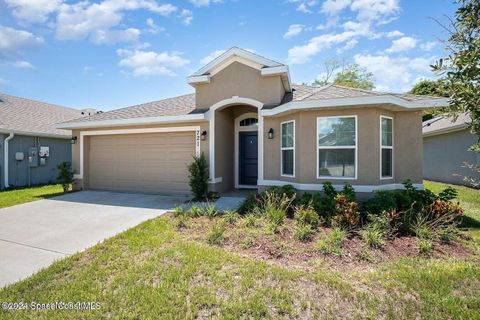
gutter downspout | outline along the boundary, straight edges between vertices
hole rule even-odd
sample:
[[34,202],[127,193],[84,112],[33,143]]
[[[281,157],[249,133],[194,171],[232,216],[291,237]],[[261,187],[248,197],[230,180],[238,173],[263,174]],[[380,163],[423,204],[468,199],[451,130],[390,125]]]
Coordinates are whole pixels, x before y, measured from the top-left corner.
[[12,131],[6,139],[5,137],[4,144],[4,188],[9,188],[9,140],[10,140],[14,137],[14,133]]

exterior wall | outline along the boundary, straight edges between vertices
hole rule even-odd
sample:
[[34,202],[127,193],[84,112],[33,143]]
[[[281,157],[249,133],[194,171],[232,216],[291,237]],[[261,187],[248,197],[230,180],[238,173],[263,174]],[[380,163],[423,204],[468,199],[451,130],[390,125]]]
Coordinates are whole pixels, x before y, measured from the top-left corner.
[[1,191],[4,187],[4,140],[6,137],[5,135],[1,134],[0,135],[0,189]]
[[[423,163],[423,174],[425,179],[462,185],[466,184],[463,180],[463,176],[475,177],[474,173],[470,169],[462,167],[464,162],[480,165],[480,155],[468,150],[476,141],[476,136],[472,134],[467,130],[457,131],[423,138],[423,152],[424,156]],[[480,177],[477,173],[476,178],[480,180]]]
[[[70,139],[59,139],[16,135],[9,142],[9,185],[12,187],[20,187],[24,186],[33,185],[52,183],[56,182],[58,172],[57,165],[64,161],[71,162],[71,148]],[[28,154],[28,148],[36,145],[36,139],[39,139],[39,146],[47,146],[50,150],[50,155],[46,161],[46,165],[34,167],[30,168],[30,182],[29,179]],[[4,149],[3,142],[6,136],[2,136],[1,150],[2,159],[0,163],[1,167],[2,186],[3,188],[3,166],[3,155]],[[15,160],[15,152],[24,152],[24,161],[19,161]]]
[[[80,135],[81,131],[97,131],[125,129],[152,128],[178,127],[191,126],[200,126],[200,131],[209,131],[209,125],[207,121],[200,122],[195,122],[181,123],[157,125],[133,126],[129,126],[101,128],[90,128],[79,130],[72,130],[72,136],[77,136],[77,142],[72,145],[72,166],[73,170],[77,175],[80,171]],[[88,170],[89,148],[90,138],[86,135],[84,138],[84,166],[83,179],[76,179],[75,184],[75,189],[78,190],[88,189]],[[209,148],[208,141],[209,137],[207,134],[207,139],[200,142],[200,149],[208,160],[209,155]]]
[[245,65],[238,62],[234,62],[223,70],[211,77],[211,82],[208,84],[203,84],[196,86],[196,104],[197,109],[207,109],[217,102],[229,98],[236,96],[254,99],[262,102],[266,105],[273,105],[281,103],[284,93],[284,88],[280,76],[262,77],[260,71],[251,67]]
[[[365,108],[334,109],[326,110],[302,111],[275,118],[269,117],[264,119],[264,180],[280,181],[289,183],[320,184],[326,181],[341,185],[348,182],[353,185],[375,185],[400,183],[409,178],[415,183],[422,183],[422,145],[421,112],[415,111],[392,112],[378,107]],[[343,115],[356,115],[358,119],[357,154],[357,179],[317,179],[317,144],[316,139],[317,117],[326,116],[340,116]],[[380,179],[380,115],[394,117],[394,178],[385,180]],[[280,173],[280,164],[281,122],[295,119],[295,178],[282,177]],[[267,133],[270,128],[274,128],[274,139],[268,139]]]

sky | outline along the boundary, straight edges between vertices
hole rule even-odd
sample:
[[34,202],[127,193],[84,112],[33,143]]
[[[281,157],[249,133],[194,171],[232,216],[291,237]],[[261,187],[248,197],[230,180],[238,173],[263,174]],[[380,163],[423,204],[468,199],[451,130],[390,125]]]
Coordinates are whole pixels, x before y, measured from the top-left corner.
[[350,63],[356,63],[373,73],[377,91],[406,92],[420,79],[434,78],[429,65],[446,53],[440,40],[448,36],[434,18],[446,24],[447,16],[453,16],[456,6],[452,0],[188,0],[181,1],[131,0],[68,1],[64,0],[0,0],[0,92],[76,108],[96,108],[104,111],[193,92],[193,88],[187,84],[186,77],[232,46],[241,47],[290,66],[292,83],[310,83],[325,74],[325,61],[334,58]]

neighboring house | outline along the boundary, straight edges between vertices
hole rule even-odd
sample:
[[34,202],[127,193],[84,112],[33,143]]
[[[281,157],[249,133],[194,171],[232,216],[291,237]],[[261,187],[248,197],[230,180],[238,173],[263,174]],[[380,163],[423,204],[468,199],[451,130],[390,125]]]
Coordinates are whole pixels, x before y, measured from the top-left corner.
[[31,100],[0,93],[0,189],[56,182],[57,174],[57,165],[63,161],[71,161],[71,131],[55,128],[56,123],[82,117],[81,111],[59,106]]
[[452,118],[442,116],[434,118],[423,123],[423,140],[424,158],[423,171],[425,179],[449,183],[470,185],[464,181],[464,177],[470,177],[480,181],[480,176],[476,174],[470,169],[465,167],[465,163],[476,165],[480,165],[480,154],[468,150],[469,148],[477,142],[478,138],[469,131],[468,124],[471,120],[467,114],[462,114],[455,120]]
[[195,88],[196,93],[115,110],[60,124],[59,128],[70,129],[78,139],[73,148],[73,160],[78,188],[91,189],[167,193],[189,193],[186,165],[192,162],[192,155],[204,152],[210,165],[210,189],[221,192],[235,188],[265,188],[270,186],[290,184],[301,190],[321,190],[323,182],[330,181],[339,189],[346,183],[352,184],[358,192],[400,188],[404,179],[411,179],[418,187],[422,187],[422,109],[446,105],[446,99],[404,94],[380,93],[331,85],[322,87],[314,87],[292,84],[287,66],[239,48],[232,48],[187,78],[188,83]]

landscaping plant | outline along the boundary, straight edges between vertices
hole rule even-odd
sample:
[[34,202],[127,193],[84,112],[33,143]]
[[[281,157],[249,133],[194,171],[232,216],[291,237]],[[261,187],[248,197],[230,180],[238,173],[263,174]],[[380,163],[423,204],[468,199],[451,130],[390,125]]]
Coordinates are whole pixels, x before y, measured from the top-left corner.
[[318,215],[316,211],[311,207],[297,206],[295,210],[294,217],[297,223],[298,224],[302,226],[305,225],[309,225],[312,229],[316,229],[319,225],[320,224],[320,220]]
[[58,173],[57,180],[62,186],[64,194],[68,192],[73,182],[73,172],[71,168],[71,163],[69,162],[61,162],[61,163],[57,165]]
[[336,227],[329,232],[329,233],[325,235],[320,239],[318,240],[317,245],[320,251],[326,254],[332,254],[340,257],[343,253],[342,248],[348,234],[346,230]]
[[224,243],[225,239],[224,235],[225,229],[225,227],[223,221],[219,220],[213,224],[211,231],[207,234],[207,242],[212,245],[221,245]]
[[209,170],[207,162],[205,157],[203,153],[201,153],[200,156],[193,156],[193,162],[188,166],[189,180],[189,185],[193,194],[195,198],[194,200],[203,200],[207,198],[208,194],[208,186]]
[[306,242],[310,241],[314,233],[314,231],[311,225],[307,224],[298,224],[296,227],[295,231],[294,236],[298,241],[302,242]]

